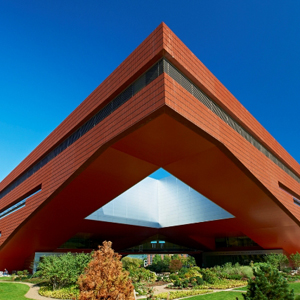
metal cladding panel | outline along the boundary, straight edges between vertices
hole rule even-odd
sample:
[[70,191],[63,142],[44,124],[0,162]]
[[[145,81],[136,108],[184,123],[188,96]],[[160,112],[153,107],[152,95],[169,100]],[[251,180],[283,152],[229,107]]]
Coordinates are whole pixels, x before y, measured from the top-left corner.
[[225,219],[232,218],[233,216],[211,201],[173,176],[168,176],[159,180],[148,177],[143,180],[104,206],[87,217],[86,219],[100,221],[157,228],[162,228]]
[[226,219],[235,217],[204,196],[181,181],[173,176],[169,176],[160,180],[158,188],[159,192],[158,200],[159,202],[159,222],[161,227],[168,227],[189,224],[205,222]]

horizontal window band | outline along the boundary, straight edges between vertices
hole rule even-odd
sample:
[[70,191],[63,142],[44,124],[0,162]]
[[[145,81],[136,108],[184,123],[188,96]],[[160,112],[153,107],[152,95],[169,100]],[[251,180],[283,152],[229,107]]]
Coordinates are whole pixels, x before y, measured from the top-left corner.
[[278,184],[280,188],[281,189],[287,193],[294,198],[299,199],[300,199],[300,195],[289,188],[279,181]]
[[299,183],[300,183],[300,177],[293,172],[289,167],[267,149],[255,138],[227,113],[182,73],[166,59],[162,58],[117,96],[99,111],[84,124],[68,137],[54,149],[43,158],[37,162],[10,184],[0,192],[0,199],[2,198],[39,170],[49,162],[78,140],[82,136],[102,121],[130,99],[138,92],[154,80],[163,73],[166,73],[203,104],[227,124],[278,166],[285,172]]
[[26,202],[28,199],[29,198],[41,191],[41,185],[40,185],[27,193],[19,200],[15,204],[11,205],[0,213],[0,219],[1,219],[18,210],[25,206]]

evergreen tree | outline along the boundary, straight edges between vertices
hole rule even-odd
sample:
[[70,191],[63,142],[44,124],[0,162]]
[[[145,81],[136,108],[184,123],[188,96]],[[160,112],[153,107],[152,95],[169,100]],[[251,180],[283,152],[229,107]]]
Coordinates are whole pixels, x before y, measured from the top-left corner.
[[291,254],[290,257],[290,258],[292,262],[294,267],[298,269],[300,266],[300,255],[297,251],[295,254]]
[[255,277],[254,279],[249,279],[247,289],[248,289],[246,294],[243,294],[244,300],[294,300],[294,290],[288,291],[288,285],[284,277],[279,273],[278,269],[266,264],[262,264],[258,267],[253,269],[253,273]]
[[78,281],[80,289],[80,293],[79,300],[104,300],[108,299],[113,300],[134,300],[133,290],[133,286],[131,282],[128,278],[128,272],[122,270],[121,255],[116,254],[111,247],[111,242],[104,241],[103,246],[99,246],[99,250],[93,253],[92,258],[86,269],[84,274],[80,276]]
[[266,255],[265,259],[267,263],[277,268],[279,268],[279,270],[281,270],[289,264],[289,262],[288,258],[285,254],[281,253],[277,254],[274,253]]

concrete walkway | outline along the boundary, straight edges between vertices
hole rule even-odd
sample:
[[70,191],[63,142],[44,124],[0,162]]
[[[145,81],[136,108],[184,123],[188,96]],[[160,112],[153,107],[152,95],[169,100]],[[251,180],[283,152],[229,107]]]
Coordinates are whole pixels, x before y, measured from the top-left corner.
[[[45,297],[38,294],[39,287],[36,285],[31,283],[21,282],[13,281],[15,282],[7,281],[1,281],[0,279],[0,282],[7,283],[16,283],[25,284],[29,286],[30,288],[28,292],[25,295],[26,298],[37,300],[59,300],[61,299]],[[168,284],[165,285],[157,286],[154,287],[154,295],[156,295],[165,292],[169,292],[173,290],[167,289],[167,286]],[[212,291],[206,294],[216,293],[215,292],[227,291],[244,292],[242,291],[236,290],[232,290],[235,288],[229,288],[231,289],[217,290],[210,290]],[[146,297],[144,296],[140,296],[142,297],[138,297],[138,299],[142,299]],[[193,296],[189,296],[187,298],[191,297]],[[200,294],[203,295],[207,295],[205,294]]]

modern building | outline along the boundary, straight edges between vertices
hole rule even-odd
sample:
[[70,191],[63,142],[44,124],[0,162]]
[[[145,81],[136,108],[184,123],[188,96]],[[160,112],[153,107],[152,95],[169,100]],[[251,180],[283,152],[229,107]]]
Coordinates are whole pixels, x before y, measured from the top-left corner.
[[[6,267],[9,271],[27,268],[32,262],[36,254],[67,251],[88,251],[104,240],[112,240],[114,249],[123,253],[148,253],[169,248],[175,253],[187,253],[202,256],[205,263],[227,255],[255,255],[272,251],[292,253],[300,250],[300,166],[180,40],[163,22],[109,77],[105,80],[25,159],[0,183],[0,270]],[[161,168],[170,173],[165,178],[155,179],[147,177]]]

